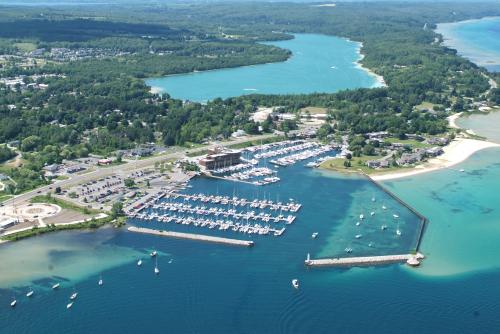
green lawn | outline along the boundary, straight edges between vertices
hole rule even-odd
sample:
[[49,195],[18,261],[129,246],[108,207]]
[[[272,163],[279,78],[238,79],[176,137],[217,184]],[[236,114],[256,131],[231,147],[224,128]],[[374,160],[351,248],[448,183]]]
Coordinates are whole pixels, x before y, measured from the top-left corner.
[[414,148],[428,148],[433,146],[426,143],[422,142],[412,139],[408,139],[402,140],[398,138],[392,137],[387,137],[389,138],[384,138],[384,141],[392,143],[400,143],[404,145],[409,145],[413,147]]
[[379,174],[393,171],[403,169],[400,167],[393,167],[378,169],[369,168],[366,164],[367,161],[380,159],[383,156],[363,156],[359,157],[353,157],[351,160],[351,167],[345,167],[344,164],[345,159],[332,159],[324,161],[319,168],[341,172],[349,172],[369,174]]
[[34,196],[30,201],[32,203],[49,203],[58,205],[62,208],[63,208],[76,211],[85,214],[96,214],[102,212],[100,211],[83,207],[72,203],[52,196],[44,195]]

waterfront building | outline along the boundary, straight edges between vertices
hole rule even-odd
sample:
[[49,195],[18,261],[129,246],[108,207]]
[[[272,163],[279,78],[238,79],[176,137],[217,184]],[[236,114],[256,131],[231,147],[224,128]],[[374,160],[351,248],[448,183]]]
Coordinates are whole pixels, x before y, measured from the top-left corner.
[[207,156],[199,161],[199,164],[208,170],[212,170],[225,167],[236,165],[240,163],[241,159],[241,151],[225,149],[221,147],[217,147],[209,150]]

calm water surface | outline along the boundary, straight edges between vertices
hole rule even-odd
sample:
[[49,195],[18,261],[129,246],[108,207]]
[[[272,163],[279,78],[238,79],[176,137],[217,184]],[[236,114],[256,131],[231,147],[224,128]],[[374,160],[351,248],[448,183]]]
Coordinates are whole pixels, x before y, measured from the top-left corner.
[[257,93],[274,94],[326,92],[334,92],[342,89],[366,87],[371,87],[379,85],[377,79],[358,66],[357,61],[360,57],[359,52],[360,44],[332,36],[309,34],[297,34],[293,40],[274,42],[268,44],[291,50],[293,54],[289,60],[282,62],[200,72],[147,79],[146,83],[161,92],[166,92],[175,98],[202,102],[219,97],[224,98]]
[[459,54],[469,59],[479,65],[485,67],[491,71],[500,71],[500,17],[494,17],[492,18],[486,18],[478,20],[471,20],[459,22],[439,24],[436,31],[444,36],[444,44],[457,50]]
[[[402,238],[396,242],[390,232],[386,235],[372,227],[382,223],[384,212],[377,212],[372,220],[361,226],[366,237],[351,245],[355,252],[407,251],[414,242],[411,238],[414,221],[403,210],[364,179],[319,172],[299,166],[282,169],[280,176],[289,180],[270,187],[253,187],[201,178],[194,180],[192,191],[233,194],[275,199],[279,194],[281,202],[291,196],[304,204],[295,223],[289,227],[282,237],[255,237],[256,245],[251,249],[230,247],[128,233],[113,229],[103,229],[96,232],[64,232],[0,246],[0,258],[9,265],[1,267],[0,314],[0,333],[44,333],[48,331],[71,333],[104,332],[108,333],[165,331],[177,333],[345,333],[494,333],[500,330],[499,312],[500,280],[500,213],[499,209],[500,150],[491,149],[480,152],[456,168],[465,168],[465,174],[452,169],[385,184],[431,219],[421,249],[428,257],[421,268],[415,270],[398,265],[369,268],[337,269],[306,269],[302,263],[307,251],[316,256],[340,254],[356,233],[355,221],[361,210],[371,210],[373,195],[378,206],[383,202],[390,206],[388,214],[396,211],[402,215]],[[159,277],[153,274],[154,263],[147,254],[153,247],[160,251],[158,263],[161,271]],[[80,293],[71,311],[66,310],[69,296],[74,290]],[[291,278],[300,278],[300,290],[294,290],[290,285]],[[8,307],[13,294],[19,300],[15,310]],[[60,291],[50,290],[53,281],[63,282]],[[30,285],[36,290],[31,300],[24,296]],[[321,233],[316,241],[310,238],[312,230]],[[152,222],[149,227],[165,228],[163,223]],[[135,263],[140,256],[145,260],[140,269]],[[373,238],[376,248],[367,247],[366,243]],[[101,273],[105,286],[96,285]],[[20,281],[12,284],[13,277]]]

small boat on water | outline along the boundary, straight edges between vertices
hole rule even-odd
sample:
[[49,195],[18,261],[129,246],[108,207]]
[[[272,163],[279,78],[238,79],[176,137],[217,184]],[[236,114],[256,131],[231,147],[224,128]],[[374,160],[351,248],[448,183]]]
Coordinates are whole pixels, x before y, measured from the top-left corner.
[[154,272],[157,276],[160,272],[160,271],[158,267],[157,261],[157,257],[156,259],[155,268],[154,267]]
[[30,289],[26,294],[27,297],[31,297],[34,293],[34,292],[30,287]]
[[142,260],[140,259],[139,261],[138,259],[137,266],[142,266]]
[[393,216],[395,219],[399,218],[399,215],[395,214],[393,214]]
[[77,298],[78,294],[79,293],[75,292],[70,296],[70,300],[75,300]]
[[101,286],[103,285],[103,280],[101,275],[100,278],[98,282],[98,285]]
[[60,283],[57,283],[53,285],[52,288],[53,290],[54,288],[54,290],[59,288],[60,287]]
[[314,232],[313,234],[312,232],[312,237],[313,239],[317,238],[318,234],[318,232]]
[[17,301],[14,297],[12,301],[10,304],[11,307],[15,307],[17,303]]
[[463,169],[458,170],[461,172],[462,172],[466,171]]
[[360,226],[360,222],[358,222],[354,225],[359,226]]
[[296,289],[300,288],[299,287],[299,283],[298,279],[293,279],[292,282],[292,286]]
[[348,253],[352,253],[353,249],[349,247],[347,248],[345,248],[345,252]]
[[364,215],[362,214],[361,213],[359,217],[361,221],[362,220],[364,219]]
[[173,259],[170,259],[168,262],[170,265],[173,261]]
[[382,232],[383,231],[387,229],[387,225],[382,225],[381,228]]
[[73,302],[69,302],[71,303],[68,303],[66,307],[68,308],[66,309],[70,309],[73,305]]
[[402,235],[402,232],[398,229],[397,228],[396,233],[399,237],[400,236]]
[[357,239],[358,239],[362,238],[362,234],[358,234],[354,237]]
[[151,258],[152,257],[156,257],[157,256],[157,252],[155,249],[154,251],[150,253]]
[[382,205],[382,209],[385,210],[388,208],[384,205]]
[[369,213],[371,214],[370,215],[372,216],[376,213],[373,211]]
[[372,199],[372,202],[374,202],[376,201],[375,197],[372,197],[371,201]]

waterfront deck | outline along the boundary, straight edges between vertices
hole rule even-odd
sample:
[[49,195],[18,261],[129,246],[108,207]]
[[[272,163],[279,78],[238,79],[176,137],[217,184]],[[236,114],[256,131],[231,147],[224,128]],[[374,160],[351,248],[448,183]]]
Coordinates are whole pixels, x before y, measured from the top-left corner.
[[305,265],[313,267],[326,266],[348,267],[353,266],[365,266],[385,264],[398,263],[406,263],[412,266],[418,266],[420,262],[424,257],[422,254],[419,253],[415,254],[388,255],[380,256],[353,257],[335,258],[311,259],[308,257],[305,261]]
[[186,233],[167,231],[161,231],[152,229],[130,226],[127,231],[146,234],[148,234],[169,237],[183,239],[195,240],[216,243],[226,244],[230,245],[250,247],[254,245],[254,242],[249,240],[242,240],[211,236],[205,235]]

